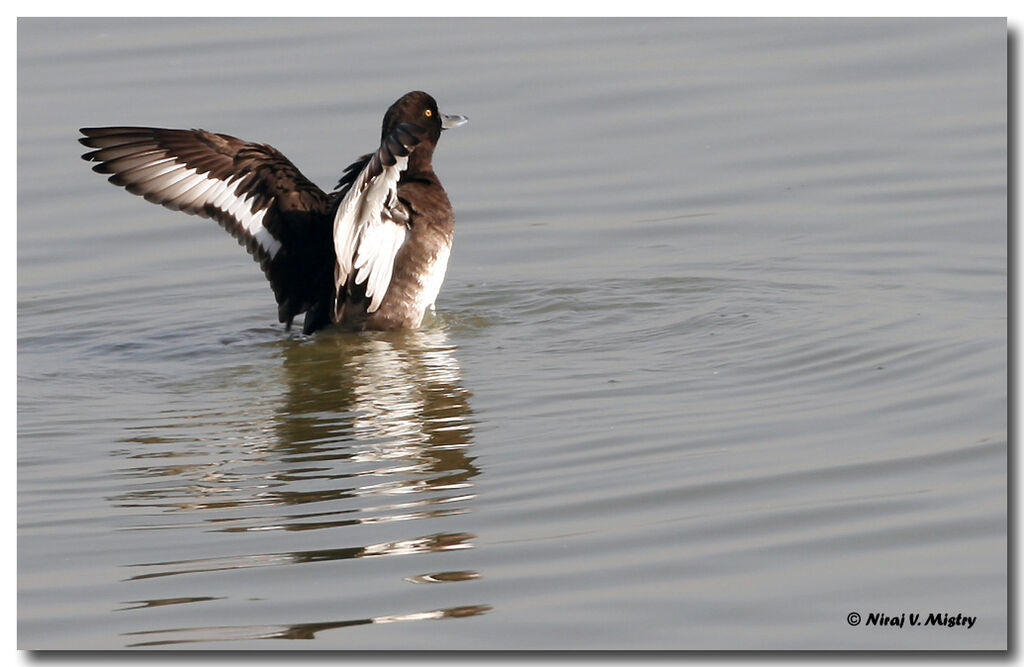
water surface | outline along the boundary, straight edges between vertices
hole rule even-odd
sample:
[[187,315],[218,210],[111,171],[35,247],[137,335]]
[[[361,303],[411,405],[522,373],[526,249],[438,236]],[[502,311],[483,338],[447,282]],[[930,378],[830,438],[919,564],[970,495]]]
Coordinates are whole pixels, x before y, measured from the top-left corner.
[[[18,323],[19,643],[22,648],[445,648],[1005,648],[1007,616],[1006,23],[998,20],[134,20],[20,20],[18,47]],[[456,243],[437,311],[417,333],[305,336],[277,325],[273,297],[255,264],[216,224],[153,206],[108,185],[79,159],[78,126],[125,124],[205,128],[275,145],[325,189],[355,157],[374,148],[382,113],[402,92],[429,90],[446,112],[469,115],[471,124],[443,136],[434,163],[457,211]],[[936,613],[977,617],[974,627],[870,627],[867,616]]]

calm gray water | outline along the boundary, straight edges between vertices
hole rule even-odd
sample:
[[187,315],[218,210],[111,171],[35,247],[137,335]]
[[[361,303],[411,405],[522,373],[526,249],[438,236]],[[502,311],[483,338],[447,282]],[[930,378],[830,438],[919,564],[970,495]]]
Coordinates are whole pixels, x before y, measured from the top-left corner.
[[[1007,639],[1007,32],[1003,20],[20,20],[18,23],[18,359],[19,643],[22,648],[439,649],[524,648],[1005,648]],[[376,147],[382,113],[402,92],[424,89],[471,124],[443,136],[434,163],[458,213],[456,244],[436,315],[414,334],[300,334],[277,325],[274,299],[256,264],[213,222],[164,210],[111,186],[79,159],[78,126],[115,124],[199,127],[273,144],[325,189],[355,157]],[[930,614],[974,617],[973,627],[923,625]],[[921,614],[919,626],[872,626],[877,617]]]

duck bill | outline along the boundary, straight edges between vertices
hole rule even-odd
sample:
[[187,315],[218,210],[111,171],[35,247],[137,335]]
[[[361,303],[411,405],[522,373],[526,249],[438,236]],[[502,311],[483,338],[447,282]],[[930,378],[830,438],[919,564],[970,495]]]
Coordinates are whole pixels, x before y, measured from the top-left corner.
[[465,116],[454,114],[441,114],[442,130],[457,128],[467,123],[469,119]]

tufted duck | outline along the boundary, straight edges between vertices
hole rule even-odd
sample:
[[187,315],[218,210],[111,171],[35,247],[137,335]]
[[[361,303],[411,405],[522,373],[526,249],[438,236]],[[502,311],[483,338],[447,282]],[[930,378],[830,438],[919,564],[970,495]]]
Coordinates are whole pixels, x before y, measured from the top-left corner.
[[380,147],[348,166],[333,193],[327,194],[303,176],[287,158],[272,147],[206,131],[134,127],[81,128],[80,143],[94,149],[81,157],[98,163],[93,170],[110,175],[110,182],[169,208],[215,219],[249,251],[267,276],[278,302],[278,319],[289,327],[296,316],[305,312],[303,332],[308,334],[333,323],[352,329],[419,328],[427,306],[432,308],[445,274],[453,236],[454,218],[451,204],[432,167],[432,155],[442,130],[467,123],[465,116],[439,114],[434,98],[417,90],[401,97],[384,114]]

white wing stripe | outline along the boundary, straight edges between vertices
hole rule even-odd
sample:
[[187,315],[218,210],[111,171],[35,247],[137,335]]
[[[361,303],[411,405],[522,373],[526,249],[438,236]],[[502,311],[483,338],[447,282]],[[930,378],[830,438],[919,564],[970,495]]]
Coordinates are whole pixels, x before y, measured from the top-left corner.
[[189,192],[194,190],[196,186],[205,183],[207,180],[195,174],[194,173],[176,184],[161,191],[161,195],[169,200],[176,199]]
[[[98,150],[82,156],[101,163],[95,170],[111,175],[109,180],[148,200],[204,217],[215,215],[230,232],[252,246],[252,240],[273,259],[281,249],[282,244],[264,224],[268,210],[274,205],[274,198],[263,200],[261,191],[239,191],[243,182],[253,183],[260,188],[258,176],[251,171],[216,177],[210,169],[232,169],[229,156],[222,158],[200,150],[194,152],[197,158],[217,167],[190,166],[188,158],[174,154],[174,149],[163,146],[157,130],[125,128],[121,133],[108,136],[87,136],[83,143]],[[260,209],[253,210],[257,201],[261,201]]]
[[163,164],[164,160],[141,167],[136,168],[123,173],[122,176],[127,181],[133,183],[142,183],[156,179],[168,173],[184,167],[182,163],[172,162],[168,164]]
[[125,173],[143,167],[149,167],[175,160],[173,156],[168,157],[164,151],[159,149],[155,149],[148,152],[141,153],[135,152],[130,152],[120,155],[112,155],[106,156],[106,163],[113,172],[120,173]]
[[207,204],[214,205],[217,200],[221,197],[225,190],[225,186],[223,181],[210,177],[213,183],[213,185],[204,197],[203,205]]
[[267,252],[273,259],[283,245],[262,224],[271,202],[259,210],[252,212],[255,195],[235,192],[243,175],[235,175],[226,180],[219,179],[206,172],[199,174],[195,168],[189,168],[179,162],[162,170],[162,181],[152,191],[164,201],[180,207],[187,207],[201,212],[207,205],[215,208],[229,216]]
[[239,220],[243,220],[243,211],[247,208],[246,204],[250,203],[248,199],[236,198],[234,200],[227,202],[226,212],[233,217]]
[[393,271],[394,259],[406,236],[405,226],[390,224],[387,228],[390,233],[390,248],[386,242],[378,252],[378,258],[369,279],[367,294],[373,297],[371,305],[379,304],[389,287]]
[[222,182],[220,190],[215,199],[211,203],[211,205],[219,209],[224,210],[226,209],[226,204],[235,194],[231,188],[233,179],[228,179],[230,180]]
[[[182,193],[179,197],[182,203],[187,203],[195,206],[195,202],[205,201],[204,195],[215,186],[218,181],[205,176],[197,176],[198,182],[191,190]],[[198,208],[203,208],[200,204]]]
[[281,242],[274,238],[265,227],[260,226],[259,230],[254,236],[258,243],[269,253],[272,258],[275,257],[282,245]]
[[[172,172],[168,172],[160,177],[160,182],[153,182],[153,193],[157,194],[161,193],[169,188],[195,174],[195,169],[182,169],[176,173]],[[156,178],[150,180],[156,181]]]
[[366,283],[365,295],[371,300],[367,312],[376,312],[390,285],[395,258],[406,237],[405,225],[395,222],[388,208],[389,203],[400,205],[397,198],[397,184],[408,163],[408,156],[397,158],[396,164],[386,168],[372,180],[367,180],[369,163],[354,181],[341,204],[335,217],[334,236],[337,263],[335,273],[336,287],[340,294],[356,269],[355,285]]

